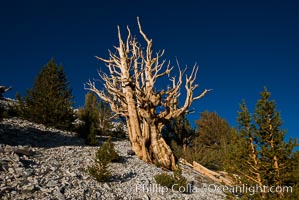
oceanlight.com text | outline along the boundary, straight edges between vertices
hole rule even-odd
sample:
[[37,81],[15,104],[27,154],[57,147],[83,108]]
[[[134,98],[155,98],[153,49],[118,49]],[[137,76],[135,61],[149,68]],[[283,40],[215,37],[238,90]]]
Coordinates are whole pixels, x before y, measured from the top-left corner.
[[244,184],[236,186],[229,186],[223,185],[209,184],[207,188],[208,192],[222,191],[226,193],[226,192],[230,192],[236,194],[236,193],[243,194],[248,193],[246,194],[253,195],[257,193],[292,193],[293,191],[293,190],[292,186],[265,186],[265,185],[261,187],[257,185],[253,186],[250,186],[246,184]]
[[[294,191],[293,190],[292,186],[263,186],[261,187],[257,185],[252,186],[245,184],[240,185],[236,186],[231,186],[212,184],[202,184],[201,187],[196,187],[195,185],[191,184],[187,184],[186,187],[180,187],[179,186],[178,191],[182,193],[190,193],[205,192],[209,193],[222,192],[227,193],[229,192],[235,194],[246,194],[253,195],[257,193],[291,193]],[[164,194],[171,191],[175,191],[174,189],[178,185],[174,185],[170,188],[163,186],[158,185],[160,184],[153,184],[147,185],[141,184],[137,184],[135,187],[135,192],[156,193]]]

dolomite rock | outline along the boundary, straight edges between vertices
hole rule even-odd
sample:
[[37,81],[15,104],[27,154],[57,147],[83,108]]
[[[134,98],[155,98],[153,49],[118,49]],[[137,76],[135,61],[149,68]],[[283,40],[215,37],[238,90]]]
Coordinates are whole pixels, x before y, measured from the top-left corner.
[[87,172],[88,167],[94,163],[95,154],[98,147],[84,146],[84,141],[78,138],[75,133],[62,131],[50,128],[20,119],[14,118],[12,119],[4,119],[0,124],[0,196],[2,200],[19,199],[36,199],[43,200],[50,199],[69,200],[86,199],[90,200],[101,199],[122,199],[126,200],[149,199],[168,199],[187,199],[191,200],[212,199],[225,199],[224,193],[217,191],[209,191],[207,188],[208,181],[204,179],[201,175],[187,166],[182,166],[183,175],[196,187],[196,191],[190,194],[174,191],[158,186],[154,180],[154,176],[160,173],[166,173],[162,169],[158,168],[154,165],[150,165],[127,153],[131,149],[129,140],[113,141],[117,152],[121,155],[121,162],[111,164],[110,168],[113,176],[109,182],[105,183],[99,183],[92,177]]

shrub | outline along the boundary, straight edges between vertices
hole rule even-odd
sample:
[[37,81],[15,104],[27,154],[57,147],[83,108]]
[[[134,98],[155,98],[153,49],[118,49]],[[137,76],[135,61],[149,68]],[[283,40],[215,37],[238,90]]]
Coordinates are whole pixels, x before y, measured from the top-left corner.
[[101,162],[107,162],[105,161],[111,162],[115,162],[119,161],[120,157],[114,148],[114,144],[112,142],[110,137],[105,143],[101,146],[96,155],[96,159],[100,161]]
[[108,164],[110,163],[104,163],[98,162],[94,164],[96,165],[91,166],[88,170],[89,174],[95,178],[98,182],[105,182],[109,180],[111,176],[111,173],[108,167],[109,167]]
[[111,176],[111,173],[109,169],[109,163],[118,161],[120,158],[120,157],[115,150],[114,147],[113,142],[112,144],[111,139],[108,139],[98,150],[96,154],[95,163],[94,165],[88,168],[88,171],[90,175],[94,177],[97,181],[101,182],[105,182],[109,180]]
[[174,180],[173,176],[169,175],[166,173],[161,173],[163,174],[159,174],[154,177],[156,182],[157,183],[161,185],[162,186],[164,186],[170,188],[174,185]]
[[[183,192],[187,192],[188,190],[188,182],[186,178],[182,176],[181,172],[182,171],[178,170],[174,172],[174,175],[169,175],[166,173],[159,174],[154,177],[156,182],[162,186],[163,186],[179,191]],[[183,188],[185,189],[182,189]]]

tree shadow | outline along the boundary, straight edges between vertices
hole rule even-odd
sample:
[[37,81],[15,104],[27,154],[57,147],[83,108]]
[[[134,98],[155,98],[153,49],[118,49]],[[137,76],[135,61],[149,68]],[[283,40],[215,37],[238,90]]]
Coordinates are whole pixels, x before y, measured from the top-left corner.
[[118,175],[120,174],[114,175],[110,178],[110,182],[126,182],[130,180],[135,177],[136,177],[137,173],[135,172],[130,171],[130,172],[120,175]]
[[[62,146],[90,146],[85,143],[85,139],[81,138],[78,133],[74,132],[69,132],[47,127],[24,120],[20,120],[20,124],[18,124],[18,120],[13,120],[7,119],[5,123],[0,121],[0,144],[4,144],[12,146],[19,146],[17,145],[35,147],[52,148]],[[100,135],[101,136],[97,136],[98,144],[94,147],[100,146],[106,141],[111,138],[113,142],[124,140],[127,138],[120,138],[108,136],[104,136]]]
[[84,140],[84,139],[78,137],[76,133],[66,132],[61,131],[53,129],[49,130],[46,127],[44,131],[37,128],[28,126],[27,127],[19,126],[15,124],[8,124],[0,123],[0,144],[5,144],[13,146],[21,145],[24,146],[39,147],[50,148],[62,146],[86,146]]

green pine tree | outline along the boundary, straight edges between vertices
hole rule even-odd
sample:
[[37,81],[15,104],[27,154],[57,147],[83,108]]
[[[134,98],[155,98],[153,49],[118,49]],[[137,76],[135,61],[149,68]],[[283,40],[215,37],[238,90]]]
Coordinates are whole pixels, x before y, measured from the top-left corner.
[[87,169],[90,175],[94,177],[97,181],[101,182],[105,182],[109,180],[111,177],[111,171],[109,170],[109,166],[111,162],[118,162],[120,159],[120,157],[114,147],[114,145],[112,142],[111,138],[110,138],[105,142],[103,143],[96,153],[95,164]]
[[168,125],[166,127],[165,133],[164,135],[166,140],[172,149],[174,154],[176,158],[180,158],[182,156],[186,153],[187,146],[190,144],[193,139],[195,135],[195,131],[194,130],[191,126],[186,113],[175,119],[172,119]]
[[[257,185],[262,188],[264,184],[264,180],[261,173],[261,161],[259,155],[259,150],[257,142],[256,130],[252,122],[252,118],[250,114],[244,100],[240,105],[240,110],[238,113],[237,121],[239,126],[238,129],[239,133],[236,137],[232,138],[233,142],[231,146],[231,153],[230,162],[228,162],[233,164],[228,165],[228,170],[240,175],[242,183],[250,186]],[[265,198],[265,194],[262,190],[261,193],[254,194],[254,198]],[[249,198],[248,194],[243,194],[243,198]]]
[[42,69],[38,75],[36,79],[32,88],[26,91],[25,95],[22,99],[20,96],[16,96],[20,102],[19,110],[21,115],[25,118],[37,123],[41,123],[45,125],[63,129],[67,129],[71,128],[74,119],[72,106],[73,106],[72,96],[72,92],[69,86],[69,83],[65,74],[62,66],[55,63],[54,59],[51,59]]
[[227,121],[219,116],[216,112],[210,112],[207,111],[200,113],[200,119],[196,121],[197,128],[196,133],[196,138],[194,139],[192,149],[191,147],[189,155],[193,155],[193,160],[198,162],[203,165],[211,169],[218,170],[223,170],[224,166],[224,160],[227,155],[228,151],[228,145],[230,142],[231,135],[233,130],[229,125]]
[[97,131],[99,124],[99,114],[97,97],[92,93],[88,92],[85,97],[85,104],[84,108],[79,109],[78,114],[78,118],[84,122],[84,125],[81,126],[78,131],[80,136],[85,139],[87,144],[92,145],[97,145],[97,138],[96,140]]
[[78,131],[81,137],[86,139],[86,143],[92,145],[98,144],[97,143],[96,136],[97,134],[106,135],[111,135],[112,133],[111,128],[112,130],[111,116],[112,118],[112,112],[107,104],[102,101],[98,102],[97,96],[93,93],[92,92],[88,92],[85,97],[85,104],[84,108],[80,108],[78,112],[78,118],[84,122],[84,125],[80,127]]
[[111,121],[112,116],[112,112],[108,104],[101,100],[98,105],[99,115],[99,128],[101,132],[101,134],[106,135],[111,135],[111,130],[113,127]]
[[[255,199],[292,199],[293,195],[284,193],[283,191],[272,193],[268,191],[269,187],[277,188],[284,186],[298,187],[298,170],[294,166],[298,165],[298,153],[294,153],[294,148],[297,144],[297,141],[290,139],[287,143],[284,139],[286,131],[281,130],[282,121],[280,117],[280,113],[276,111],[276,102],[270,99],[270,92],[265,88],[263,92],[259,93],[261,98],[257,101],[253,120],[244,102],[240,106],[240,111],[237,119],[239,126],[239,131],[238,136],[233,139],[234,143],[231,153],[231,157],[227,160],[232,164],[229,168],[231,172],[240,176],[242,183],[252,186],[257,185],[263,188],[260,192],[251,197]],[[244,199],[249,198],[248,194],[243,194]],[[264,186],[268,187],[265,191]]]
[[[286,182],[293,172],[289,170],[293,169],[292,168],[291,163],[292,159],[291,159],[293,152],[294,148],[297,144],[297,142],[291,139],[287,142],[284,141],[284,139],[286,132],[285,130],[281,130],[282,121],[280,115],[280,113],[276,111],[276,105],[275,101],[269,99],[271,95],[269,91],[268,93],[266,86],[260,94],[261,99],[257,102],[255,111],[254,120],[256,124],[256,128],[257,140],[259,147],[260,151],[261,163],[261,170],[263,174],[266,184],[270,186],[282,186]],[[278,196],[283,198],[283,193],[279,191]]]
[[293,172],[288,174],[290,174],[290,175],[284,183],[284,185],[292,186],[292,191],[290,192],[284,193],[284,198],[282,199],[291,199],[289,200],[297,199],[299,195],[299,151],[295,151],[291,158],[291,165],[290,163],[291,168],[290,172]]

